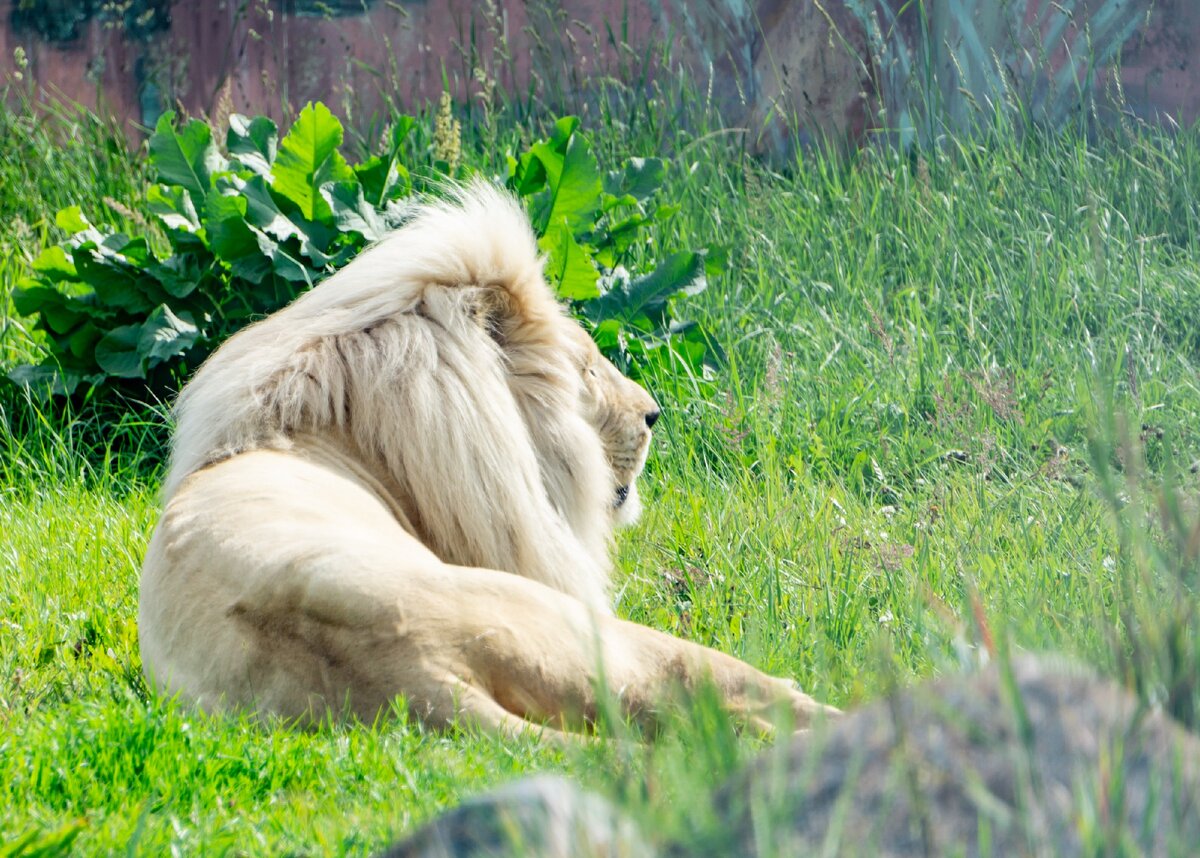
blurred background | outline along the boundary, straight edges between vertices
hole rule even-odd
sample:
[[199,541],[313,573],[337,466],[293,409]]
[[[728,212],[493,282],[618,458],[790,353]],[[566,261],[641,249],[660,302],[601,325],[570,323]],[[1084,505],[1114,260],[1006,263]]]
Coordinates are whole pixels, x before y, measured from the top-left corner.
[[0,0],[0,74],[24,73],[37,99],[63,98],[100,109],[134,128],[149,129],[164,110],[181,108],[192,116],[237,112],[286,119],[311,99],[324,101],[360,130],[394,110],[411,111],[448,90],[459,103],[485,109],[500,96],[557,113],[596,111],[604,86],[647,87],[666,78],[686,78],[732,126],[745,128],[751,151],[779,154],[816,137],[854,141],[883,132],[905,141],[965,130],[1009,111],[1043,124],[1062,125],[1084,108],[1090,121],[1111,122],[1124,118],[1191,125],[1200,106],[1200,69],[1192,60],[1200,30],[1200,5],[1188,0],[1012,0],[938,0],[924,4],[898,0],[655,0],[596,0],[463,2],[446,0]]

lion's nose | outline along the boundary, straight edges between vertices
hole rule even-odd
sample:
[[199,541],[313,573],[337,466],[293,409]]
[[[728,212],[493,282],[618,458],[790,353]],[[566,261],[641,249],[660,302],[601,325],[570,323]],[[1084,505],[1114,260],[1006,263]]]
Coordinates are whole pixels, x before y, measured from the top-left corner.
[[660,417],[661,411],[656,409],[645,414],[645,422],[648,428],[652,428]]

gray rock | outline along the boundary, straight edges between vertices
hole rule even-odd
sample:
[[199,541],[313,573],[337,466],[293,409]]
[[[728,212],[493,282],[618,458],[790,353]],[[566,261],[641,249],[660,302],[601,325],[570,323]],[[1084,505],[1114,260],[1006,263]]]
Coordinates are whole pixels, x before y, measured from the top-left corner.
[[767,754],[721,789],[716,800],[716,824],[701,842],[672,850],[673,854],[766,856],[815,855],[1193,855],[1200,851],[1200,742],[1158,711],[1149,711],[1116,684],[1059,663],[1022,656],[1007,673],[994,667],[974,677],[956,677],[901,691]]
[[652,858],[653,851],[640,836],[635,826],[605,799],[585,792],[564,777],[536,776],[515,782],[479,797],[470,799],[437,819],[386,852],[381,858],[556,858]]

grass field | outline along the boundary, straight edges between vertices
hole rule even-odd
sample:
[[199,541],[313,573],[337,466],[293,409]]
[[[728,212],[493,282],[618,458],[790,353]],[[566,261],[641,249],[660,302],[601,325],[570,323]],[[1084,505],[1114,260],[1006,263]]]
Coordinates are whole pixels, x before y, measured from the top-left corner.
[[[817,697],[846,708],[879,696],[884,685],[976,665],[986,645],[1066,652],[1115,676],[1186,717],[1197,671],[1195,578],[1200,539],[1191,505],[1200,481],[1200,136],[1134,130],[1090,140],[1079,134],[955,142],[920,158],[870,148],[852,156],[808,152],[779,172],[743,159],[731,137],[680,136],[671,143],[679,164],[667,191],[683,208],[655,237],[660,248],[727,245],[731,268],[690,306],[727,348],[731,361],[708,388],[665,377],[653,385],[664,410],[644,484],[647,515],[619,539],[615,602],[621,615],[735,654],[771,672],[792,676]],[[82,854],[368,854],[463,797],[527,772],[560,771],[621,800],[661,839],[689,836],[703,794],[759,748],[701,704],[652,746],[600,745],[565,752],[468,735],[431,735],[403,718],[304,732],[200,715],[148,694],[140,674],[135,623],[139,560],[155,518],[157,467],[166,430],[145,414],[122,420],[28,406],[11,388],[0,396],[0,831],[55,852],[62,843]],[[10,112],[3,117],[5,139],[23,142],[0,155],[0,360],[6,369],[37,351],[22,321],[9,317],[7,294],[42,242],[54,240],[54,208],[76,202],[98,217],[117,217],[102,198],[136,205],[144,168],[92,124],[57,138]],[[658,141],[637,126],[604,130],[596,148],[610,154],[648,154]],[[1168,654],[1172,634],[1184,641],[1182,656]]]

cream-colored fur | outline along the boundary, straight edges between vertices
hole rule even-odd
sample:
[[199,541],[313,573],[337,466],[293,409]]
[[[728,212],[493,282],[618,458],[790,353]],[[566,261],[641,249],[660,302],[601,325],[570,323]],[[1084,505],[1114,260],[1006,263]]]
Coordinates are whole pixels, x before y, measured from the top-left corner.
[[793,687],[725,655],[612,617],[607,598],[608,542],[612,527],[637,515],[636,479],[645,462],[657,405],[601,356],[588,336],[563,312],[544,283],[534,238],[519,205],[497,189],[477,182],[446,201],[422,204],[411,222],[283,310],[233,336],[203,365],[180,395],[163,514],[148,549],[141,582],[139,626],[144,668],[155,685],[210,710],[231,706],[302,719],[350,711],[369,721],[396,695],[406,696],[412,712],[433,726],[461,720],[503,732],[524,730],[533,722],[578,723],[595,715],[601,676],[634,717],[652,719],[656,703],[673,687],[711,678],[733,712],[760,726],[763,707],[788,702],[801,725],[823,708]]

